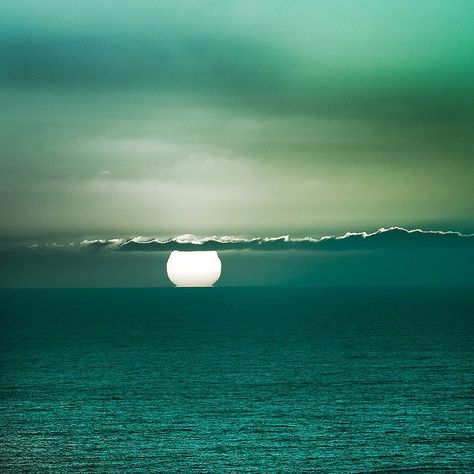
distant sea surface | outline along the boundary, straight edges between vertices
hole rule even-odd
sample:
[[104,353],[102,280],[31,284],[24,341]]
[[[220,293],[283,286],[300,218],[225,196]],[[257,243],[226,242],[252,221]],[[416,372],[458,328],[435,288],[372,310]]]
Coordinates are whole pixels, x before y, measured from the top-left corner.
[[474,472],[474,296],[469,288],[218,288],[180,289],[1,290],[0,295],[0,395],[0,473],[161,472]]

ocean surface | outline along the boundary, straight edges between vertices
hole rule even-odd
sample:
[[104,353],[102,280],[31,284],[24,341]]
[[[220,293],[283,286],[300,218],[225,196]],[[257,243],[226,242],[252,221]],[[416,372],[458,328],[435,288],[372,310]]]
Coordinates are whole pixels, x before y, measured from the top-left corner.
[[447,288],[216,288],[200,289],[135,289],[1,290],[0,366],[0,473],[161,472],[474,472],[474,297],[470,289]]

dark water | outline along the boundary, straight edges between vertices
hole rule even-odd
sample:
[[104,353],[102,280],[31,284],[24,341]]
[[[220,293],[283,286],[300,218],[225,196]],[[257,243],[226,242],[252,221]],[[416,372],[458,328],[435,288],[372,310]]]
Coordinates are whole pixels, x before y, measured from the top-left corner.
[[1,421],[0,472],[277,472],[366,472],[373,471],[420,472],[474,472],[473,433],[474,332],[473,299],[468,290],[444,289],[365,289],[216,288],[210,289],[32,290],[1,291]]

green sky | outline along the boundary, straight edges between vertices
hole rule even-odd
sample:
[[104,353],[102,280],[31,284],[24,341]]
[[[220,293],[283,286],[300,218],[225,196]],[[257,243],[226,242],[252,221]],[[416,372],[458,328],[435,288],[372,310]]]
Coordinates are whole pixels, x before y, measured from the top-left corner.
[[1,239],[40,240],[101,236],[194,234],[325,234],[395,225],[474,231],[474,159],[474,4],[471,0],[381,1],[163,1],[47,0],[37,1],[3,0],[0,18],[0,211]]

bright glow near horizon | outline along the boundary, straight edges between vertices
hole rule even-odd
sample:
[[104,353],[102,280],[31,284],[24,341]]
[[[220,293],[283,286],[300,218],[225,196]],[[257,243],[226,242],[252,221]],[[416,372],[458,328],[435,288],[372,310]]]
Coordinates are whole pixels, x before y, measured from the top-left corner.
[[221,274],[221,262],[216,251],[173,251],[170,256],[167,263],[167,274],[170,280],[178,287],[208,287],[217,282]]

